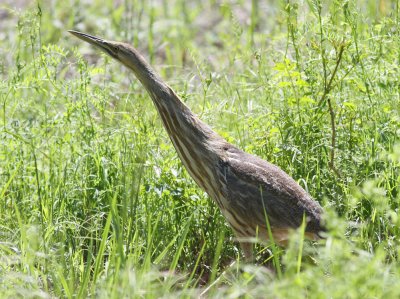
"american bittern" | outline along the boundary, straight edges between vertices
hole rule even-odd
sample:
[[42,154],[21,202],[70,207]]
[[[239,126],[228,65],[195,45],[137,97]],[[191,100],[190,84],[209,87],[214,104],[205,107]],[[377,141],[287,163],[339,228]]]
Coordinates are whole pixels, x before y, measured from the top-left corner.
[[164,126],[182,162],[193,179],[217,204],[228,222],[239,239],[246,259],[252,260],[252,245],[248,240],[257,236],[261,240],[269,240],[271,234],[275,242],[284,243],[287,239],[289,230],[300,226],[306,218],[305,234],[315,240],[324,229],[321,223],[322,208],[315,200],[286,173],[278,167],[260,158],[242,151],[226,141],[198,118],[179,98],[175,93],[160,77],[137,51],[129,44],[111,41],[75,31],[68,31],[73,35],[99,48],[132,70],[148,92],[162,120]]

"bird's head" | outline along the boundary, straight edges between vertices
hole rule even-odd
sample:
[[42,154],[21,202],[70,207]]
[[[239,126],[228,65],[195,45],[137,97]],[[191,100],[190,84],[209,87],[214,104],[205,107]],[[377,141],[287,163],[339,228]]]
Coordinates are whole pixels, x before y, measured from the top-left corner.
[[154,81],[162,81],[158,76],[151,68],[147,63],[143,57],[133,47],[128,44],[119,42],[111,41],[106,40],[99,37],[94,36],[84,33],[72,30],[67,31],[82,40],[91,44],[95,46],[110,56],[122,63],[127,67],[133,70],[136,75],[143,84],[148,88],[150,84],[154,84]]

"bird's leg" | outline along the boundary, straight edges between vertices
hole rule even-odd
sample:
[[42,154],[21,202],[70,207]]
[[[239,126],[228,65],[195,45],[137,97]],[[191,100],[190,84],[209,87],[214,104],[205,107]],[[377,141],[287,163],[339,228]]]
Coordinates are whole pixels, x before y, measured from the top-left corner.
[[240,242],[240,245],[242,249],[245,258],[245,262],[247,263],[251,263],[254,261],[253,250],[253,243],[251,242]]

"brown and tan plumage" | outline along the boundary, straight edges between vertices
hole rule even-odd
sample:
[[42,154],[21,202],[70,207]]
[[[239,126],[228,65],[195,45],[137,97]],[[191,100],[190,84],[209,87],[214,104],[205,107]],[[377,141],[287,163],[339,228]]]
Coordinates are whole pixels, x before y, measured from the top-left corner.
[[263,240],[268,240],[267,218],[275,241],[282,244],[287,238],[288,230],[299,227],[306,218],[306,235],[315,239],[324,228],[321,223],[322,208],[292,178],[278,167],[259,158],[242,151],[226,141],[198,118],[179,98],[174,92],[152,69],[138,52],[128,44],[110,41],[75,31],[68,31],[73,35],[99,48],[132,70],[149,93],[158,111],[164,125],[179,156],[190,175],[195,181],[216,203],[241,242],[242,248],[247,259],[252,259],[251,244],[244,240],[257,237]]

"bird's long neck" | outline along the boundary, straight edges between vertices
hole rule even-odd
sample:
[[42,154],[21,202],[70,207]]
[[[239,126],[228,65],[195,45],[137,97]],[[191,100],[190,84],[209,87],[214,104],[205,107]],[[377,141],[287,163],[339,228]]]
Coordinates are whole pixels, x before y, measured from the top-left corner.
[[[165,97],[161,97],[157,95],[151,95],[152,99],[158,111],[164,126],[177,152],[189,173],[199,185],[205,190],[209,191],[216,188],[209,185],[211,181],[216,181],[216,173],[212,166],[216,164],[219,154],[219,148],[223,146],[225,141],[208,126],[204,123],[196,116],[192,112],[187,106],[183,104],[175,93],[169,88],[169,96]],[[218,196],[215,194],[210,194],[212,196]]]
[[134,62],[128,65],[134,72],[146,89],[151,97],[157,109],[166,130],[177,152],[189,173],[194,179],[203,189],[217,194],[209,194],[214,198],[218,195],[215,186],[210,186],[216,179],[216,173],[212,166],[216,164],[219,155],[223,148],[227,144],[225,140],[212,130],[209,126],[204,123],[184,104],[170,87],[162,81],[158,74],[156,74],[140,55],[136,52],[137,57]]

